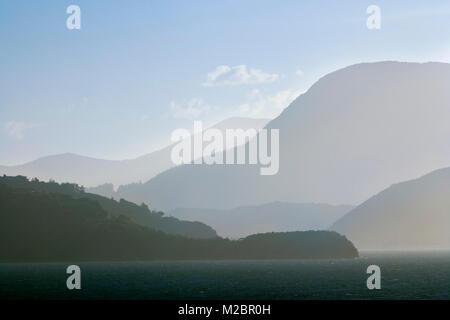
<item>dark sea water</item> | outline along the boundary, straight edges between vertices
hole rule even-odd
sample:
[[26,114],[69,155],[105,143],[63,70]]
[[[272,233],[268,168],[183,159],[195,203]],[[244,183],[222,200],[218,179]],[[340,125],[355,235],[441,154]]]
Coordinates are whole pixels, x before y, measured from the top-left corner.
[[[185,261],[58,263],[0,263],[0,299],[7,299],[450,299],[450,252],[427,252],[405,253],[391,252],[389,253],[362,253],[359,259],[303,260],[229,261]],[[67,290],[66,285],[66,267],[72,263],[81,266],[81,290]],[[366,286],[366,268],[373,263],[381,268],[381,290],[368,290]]]

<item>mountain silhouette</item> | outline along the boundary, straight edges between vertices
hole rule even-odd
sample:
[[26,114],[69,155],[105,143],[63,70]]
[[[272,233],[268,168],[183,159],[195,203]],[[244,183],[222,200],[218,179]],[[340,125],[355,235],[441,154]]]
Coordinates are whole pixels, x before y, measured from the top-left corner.
[[34,180],[30,182],[23,177],[3,177],[0,186],[0,262],[118,261],[152,260],[223,259],[291,259],[314,258],[358,258],[358,252],[354,245],[343,236],[331,231],[315,231],[257,234],[238,241],[233,241],[217,237],[209,239],[196,239],[168,234],[136,223],[129,217],[122,215],[112,215],[103,205],[93,198],[75,196],[82,192],[82,188],[74,184],[45,183]]
[[351,211],[335,223],[330,229],[345,235],[360,249],[390,250],[413,249],[450,249],[450,168],[445,168],[430,173],[417,179],[395,184],[372,197]]
[[118,201],[98,195],[85,192],[83,187],[78,186],[77,184],[67,183],[59,184],[53,181],[47,182],[43,182],[36,179],[29,181],[26,177],[22,176],[11,177],[7,176],[0,176],[0,185],[6,186],[14,191],[19,190],[23,190],[31,193],[35,192],[56,194],[68,196],[74,199],[85,199],[90,200],[96,203],[111,217],[124,217],[139,225],[169,234],[194,238],[204,239],[217,237],[216,231],[203,223],[199,222],[184,221],[171,217],[166,217],[163,212],[150,210],[147,205],[143,204],[139,205],[122,199]]
[[[0,166],[0,174],[5,174],[11,176],[21,175],[42,180],[53,180],[59,182],[75,182],[86,187],[94,187],[108,183],[115,185],[128,184],[142,181],[146,181],[158,174],[174,166],[171,157],[172,144],[164,148],[134,159],[124,160],[110,160],[98,159],[69,153],[47,156],[22,165],[12,166]],[[241,128],[246,129],[251,128],[260,129],[270,120],[266,119],[257,119],[234,117],[222,121],[211,127],[223,131],[228,128]],[[95,187],[91,191],[96,192]]]
[[280,162],[278,175],[260,176],[259,165],[186,165],[175,167],[160,174],[145,183],[119,186],[118,195],[132,201],[149,203],[152,207],[164,210],[179,208],[205,208],[228,209],[246,205],[258,205],[274,201],[302,203],[307,202],[337,204],[358,204],[393,183],[422,175],[437,168],[446,167],[450,162],[450,149],[448,143],[450,136],[450,64],[434,63],[377,62],[353,65],[326,75],[288,106],[278,117],[267,124],[266,129],[279,129],[280,143]]

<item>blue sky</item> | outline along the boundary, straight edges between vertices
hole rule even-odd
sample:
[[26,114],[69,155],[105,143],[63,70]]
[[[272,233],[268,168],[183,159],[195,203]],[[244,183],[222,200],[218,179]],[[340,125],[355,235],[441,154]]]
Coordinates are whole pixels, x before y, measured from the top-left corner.
[[[0,0],[0,164],[18,164],[46,155],[68,152],[108,159],[132,158],[165,146],[175,128],[192,128],[194,120],[203,120],[206,126],[230,116],[275,117],[297,95],[309,88],[318,78],[339,68],[356,63],[383,60],[418,61],[450,61],[450,1],[244,1],[80,1],[34,1]],[[66,25],[66,9],[71,3],[81,7],[81,30],[67,30]],[[366,8],[373,3],[381,8],[381,30],[369,30],[366,26]]]

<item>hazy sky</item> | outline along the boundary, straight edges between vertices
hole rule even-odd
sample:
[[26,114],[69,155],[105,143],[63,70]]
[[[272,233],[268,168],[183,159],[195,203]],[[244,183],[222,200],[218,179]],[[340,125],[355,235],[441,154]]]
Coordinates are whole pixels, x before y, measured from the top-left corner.
[[[275,117],[297,95],[305,90],[320,77],[333,70],[353,63],[384,60],[419,61],[450,61],[450,1],[444,1],[243,1],[79,1],[32,1],[0,0],[0,164],[18,164],[45,155],[68,152],[109,159],[131,158],[151,151],[166,144],[174,128],[192,128],[194,118],[210,124],[230,116]],[[81,30],[67,30],[66,25],[66,9],[71,3],[81,7]],[[373,3],[381,8],[381,30],[369,30],[366,26],[366,8]]]

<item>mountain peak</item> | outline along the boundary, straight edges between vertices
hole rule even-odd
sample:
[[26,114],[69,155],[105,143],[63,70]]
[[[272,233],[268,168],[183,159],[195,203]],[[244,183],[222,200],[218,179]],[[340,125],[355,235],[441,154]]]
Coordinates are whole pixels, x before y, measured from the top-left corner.
[[[266,129],[279,129],[280,141],[280,161],[278,174],[270,177],[260,177],[256,166],[184,166],[164,172],[140,187],[140,191],[128,189],[127,196],[136,195],[136,199],[148,201],[158,208],[167,209],[178,207],[211,208],[229,209],[244,205],[256,205],[274,201],[305,203],[309,202],[338,204],[343,203],[358,204],[393,183],[410,179],[440,167],[446,167],[450,162],[450,152],[448,148],[450,107],[450,64],[433,62],[423,63],[385,61],[353,65],[333,72],[321,78],[306,92],[289,105],[278,117],[267,124]],[[176,199],[168,195],[177,194]]]

